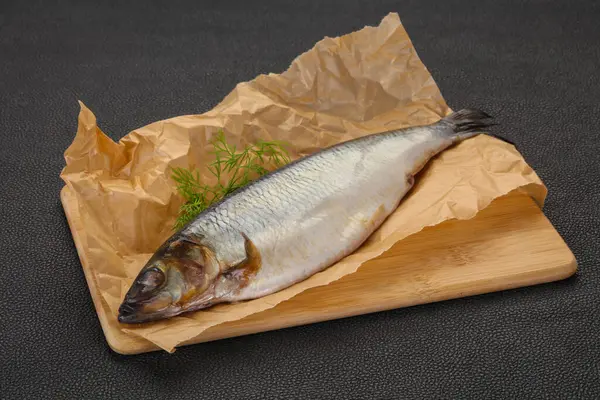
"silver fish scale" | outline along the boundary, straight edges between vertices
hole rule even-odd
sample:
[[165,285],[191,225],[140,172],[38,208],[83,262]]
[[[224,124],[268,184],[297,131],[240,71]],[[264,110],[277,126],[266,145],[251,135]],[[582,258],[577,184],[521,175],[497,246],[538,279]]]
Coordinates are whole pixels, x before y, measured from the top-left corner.
[[448,125],[439,124],[424,128],[416,128],[371,135],[330,148],[291,164],[250,184],[204,212],[181,233],[203,237],[203,242],[212,247],[221,261],[227,265],[239,263],[246,258],[242,233],[249,237],[261,254],[261,268],[249,285],[237,293],[227,295],[224,301],[235,301],[254,298],[278,291],[312,275],[351,253],[371,235],[398,205],[411,186],[410,178],[432,156],[451,144],[455,135]]

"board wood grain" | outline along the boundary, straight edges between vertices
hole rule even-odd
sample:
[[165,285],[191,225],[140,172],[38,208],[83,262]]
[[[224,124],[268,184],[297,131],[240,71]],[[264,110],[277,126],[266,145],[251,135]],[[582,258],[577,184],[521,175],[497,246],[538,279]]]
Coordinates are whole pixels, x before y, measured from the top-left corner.
[[[308,290],[270,309],[239,320],[212,327],[196,338],[181,345],[187,345],[352,316],[543,283],[567,278],[576,272],[577,264],[572,252],[533,200],[528,196],[515,192],[496,200],[473,219],[465,221],[448,221],[408,237],[377,258],[366,263],[356,272],[328,285]],[[115,351],[122,354],[136,354],[158,350],[157,346],[143,339],[122,333],[117,321],[103,301],[94,283],[94,277],[87,264],[79,235],[84,230],[78,217],[76,199],[65,186],[61,193],[61,199],[80,258],[93,301],[108,344]]]

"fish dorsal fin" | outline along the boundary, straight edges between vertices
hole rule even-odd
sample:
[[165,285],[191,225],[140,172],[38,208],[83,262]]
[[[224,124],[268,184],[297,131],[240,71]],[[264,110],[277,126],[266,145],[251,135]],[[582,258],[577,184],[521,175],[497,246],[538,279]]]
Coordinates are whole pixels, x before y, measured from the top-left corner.
[[260,269],[262,264],[261,256],[259,251],[251,240],[242,232],[241,234],[244,239],[244,243],[246,258],[242,261],[228,268],[224,275],[225,275],[229,278],[239,281],[242,288],[249,284],[251,278],[255,276]]

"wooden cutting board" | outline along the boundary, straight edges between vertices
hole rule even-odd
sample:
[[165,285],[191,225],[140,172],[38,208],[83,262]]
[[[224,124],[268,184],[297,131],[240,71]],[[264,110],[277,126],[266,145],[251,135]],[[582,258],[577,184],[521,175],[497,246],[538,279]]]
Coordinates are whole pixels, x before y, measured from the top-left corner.
[[[573,254],[533,200],[525,194],[512,193],[495,201],[470,221],[447,221],[435,227],[428,228],[403,240],[379,257],[364,264],[356,272],[328,285],[311,289],[270,309],[233,322],[229,322],[210,328],[200,336],[182,345],[186,345],[369,313],[554,281],[569,277],[576,272],[577,264]],[[159,350],[155,345],[140,338],[130,336],[120,331],[116,319],[109,311],[93,282],[78,236],[81,227],[75,198],[65,186],[61,193],[61,198],[74,240],[77,247],[93,301],[109,346],[120,354],[134,354]]]

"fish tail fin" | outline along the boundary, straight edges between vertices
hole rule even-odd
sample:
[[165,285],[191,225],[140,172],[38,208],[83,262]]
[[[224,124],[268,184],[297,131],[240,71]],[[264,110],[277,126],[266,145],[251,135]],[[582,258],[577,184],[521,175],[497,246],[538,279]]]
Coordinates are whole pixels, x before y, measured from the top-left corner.
[[487,121],[493,117],[482,111],[477,109],[462,109],[449,115],[442,119],[444,121],[452,126],[452,128],[458,139],[462,140],[476,135],[482,132],[484,129],[497,124]]
[[[460,141],[482,133],[489,127],[497,125],[499,124],[488,121],[494,118],[483,111],[476,109],[469,109],[467,108],[454,112],[441,120],[451,125],[457,140]],[[515,146],[515,144],[509,140],[503,137],[493,133],[485,132],[488,135],[496,138]]]

